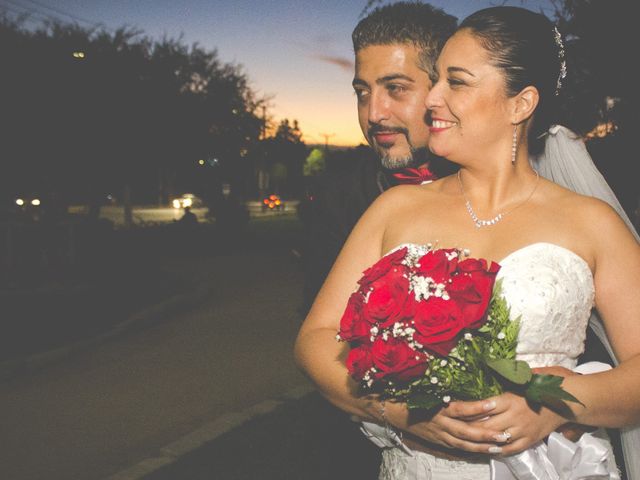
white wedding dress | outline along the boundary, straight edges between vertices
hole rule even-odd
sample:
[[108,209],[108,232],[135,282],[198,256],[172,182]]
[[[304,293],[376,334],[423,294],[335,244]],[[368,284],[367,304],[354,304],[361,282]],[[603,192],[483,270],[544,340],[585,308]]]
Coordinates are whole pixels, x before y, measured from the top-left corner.
[[[594,304],[594,285],[592,273],[586,261],[572,251],[551,243],[539,242],[520,248],[498,262],[502,266],[497,277],[503,279],[503,294],[511,309],[512,319],[521,315],[521,326],[518,340],[517,353],[518,358],[526,361],[533,367],[559,365],[573,370],[576,366],[578,356],[583,352],[589,318]],[[456,462],[439,459],[427,454],[410,451],[389,432],[379,426],[365,422],[362,430],[374,443],[384,448],[380,480],[419,480],[453,478],[457,480],[491,478],[509,478],[496,473],[505,465],[489,465],[489,458],[485,463]],[[599,473],[605,470],[605,475],[596,478],[619,479],[611,447],[605,435],[600,432],[595,434],[585,434],[577,445],[572,443],[569,449],[575,449],[567,460],[574,463],[557,469],[580,469],[576,463],[599,462]],[[396,248],[415,249],[418,254],[428,252],[425,246],[404,243]],[[522,477],[527,479],[554,478],[552,473],[545,477],[542,472]],[[585,478],[559,472],[557,478],[564,479]],[[586,460],[586,450],[602,458]],[[547,445],[542,445],[545,455],[552,457],[558,453],[546,451]]]

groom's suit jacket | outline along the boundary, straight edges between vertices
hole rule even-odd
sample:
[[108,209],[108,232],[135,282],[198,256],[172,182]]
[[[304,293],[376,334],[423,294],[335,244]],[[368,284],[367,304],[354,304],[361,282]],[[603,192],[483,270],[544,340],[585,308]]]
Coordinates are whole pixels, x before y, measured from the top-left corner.
[[364,212],[384,190],[396,184],[390,173],[381,168],[377,159],[372,155],[368,158],[359,158],[351,163],[348,168],[324,176],[311,194],[313,197],[305,231],[305,246],[303,252],[303,258],[305,273],[304,296],[305,309],[309,308],[351,231]]
[[[365,211],[382,192],[398,184],[391,171],[382,168],[379,160],[371,150],[368,155],[361,155],[356,159],[349,161],[349,166],[327,175],[321,180],[312,193],[314,197],[306,224],[306,238],[303,256],[305,268],[305,281],[304,294],[305,308],[308,310],[352,229]],[[432,158],[430,164],[430,169],[439,177],[453,173],[457,168],[451,163],[441,158]]]

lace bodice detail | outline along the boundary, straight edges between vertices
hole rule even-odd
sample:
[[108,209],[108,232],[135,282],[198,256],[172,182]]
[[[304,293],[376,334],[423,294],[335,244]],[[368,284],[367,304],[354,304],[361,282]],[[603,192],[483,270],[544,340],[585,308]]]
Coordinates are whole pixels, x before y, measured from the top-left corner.
[[583,352],[587,326],[595,295],[592,274],[588,265],[581,257],[569,250],[550,243],[536,243],[515,251],[500,262],[502,267],[497,278],[503,278],[503,293],[511,308],[512,315],[522,315],[521,326],[517,348],[518,358],[528,361],[532,367],[552,365],[560,365],[570,369],[575,368],[577,357]]
[[[512,317],[522,316],[517,348],[518,358],[526,361],[533,367],[559,365],[571,369],[575,367],[577,358],[584,350],[588,320],[594,303],[594,287],[592,274],[588,265],[581,257],[569,250],[554,244],[541,242],[532,244],[515,251],[499,262],[501,268],[497,278],[503,278],[503,294],[511,308]],[[426,254],[426,247],[414,244],[404,244],[396,248],[407,247]]]

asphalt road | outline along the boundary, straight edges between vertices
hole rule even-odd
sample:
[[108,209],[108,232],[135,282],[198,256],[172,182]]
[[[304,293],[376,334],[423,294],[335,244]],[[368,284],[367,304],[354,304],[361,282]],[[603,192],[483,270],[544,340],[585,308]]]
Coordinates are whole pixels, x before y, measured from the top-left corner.
[[[182,210],[169,207],[145,206],[134,206],[132,210],[133,220],[137,224],[165,224],[172,223],[180,219],[183,213]],[[289,215],[295,215],[297,211],[297,206],[299,202],[296,200],[291,200],[286,203],[283,210],[279,211],[263,210],[262,205],[256,201],[250,201],[246,202],[246,208],[252,218],[268,216]],[[124,207],[120,206],[111,205],[101,207],[100,217],[110,221],[117,226],[122,226],[124,223]],[[208,210],[205,206],[201,208],[194,208],[191,210],[196,216],[199,222],[206,222],[210,221],[207,217]],[[80,206],[70,207],[70,212],[80,213],[85,211],[85,207]]]
[[172,268],[182,269],[210,286],[213,292],[210,298],[193,310],[172,315],[154,325],[133,331],[88,350],[80,352],[29,376],[0,383],[0,479],[36,480],[102,479],[155,455],[160,448],[231,412],[237,412],[307,383],[292,362],[292,344],[301,321],[299,311],[302,281],[299,266],[287,249],[276,251],[199,259],[176,259]]

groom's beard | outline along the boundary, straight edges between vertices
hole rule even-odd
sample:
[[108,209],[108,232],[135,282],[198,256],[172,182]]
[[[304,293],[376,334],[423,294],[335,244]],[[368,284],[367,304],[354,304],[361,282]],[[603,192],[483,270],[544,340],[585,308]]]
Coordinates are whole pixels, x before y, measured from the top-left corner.
[[403,156],[393,156],[386,152],[382,152],[380,158],[382,166],[386,169],[393,170],[397,170],[405,168],[414,168],[423,165],[429,161],[430,152],[427,147],[414,148],[410,146],[410,153]]
[[[405,168],[417,167],[424,164],[429,160],[430,152],[427,147],[414,147],[409,133],[407,129],[400,127],[384,127],[380,125],[372,125],[368,131],[368,136],[373,147],[380,159],[382,167],[389,170],[397,170]],[[390,154],[391,148],[387,148],[378,144],[375,140],[375,133],[382,131],[392,131],[404,135],[410,151],[403,154]]]

